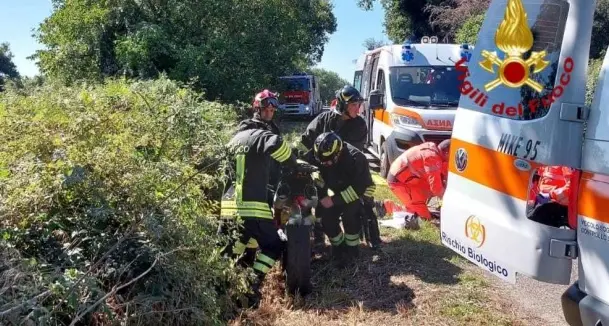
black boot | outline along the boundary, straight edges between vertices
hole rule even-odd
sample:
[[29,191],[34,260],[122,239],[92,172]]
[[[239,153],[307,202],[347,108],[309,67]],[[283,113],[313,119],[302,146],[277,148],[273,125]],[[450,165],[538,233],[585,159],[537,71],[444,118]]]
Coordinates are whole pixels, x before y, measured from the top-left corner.
[[355,245],[357,246],[345,246],[345,260],[350,263],[354,262],[355,261],[359,258],[359,245]]
[[238,264],[244,268],[253,267],[255,261],[258,248],[246,248],[244,253],[242,257],[238,259]]
[[259,307],[262,295],[260,290],[263,281],[266,275],[260,272],[256,272],[256,278],[251,285],[251,292],[245,295],[248,301],[247,308],[254,309],[258,309]]
[[347,246],[343,243],[337,246],[332,246],[332,263],[338,268],[344,268],[346,265],[346,252]]
[[317,221],[314,224],[314,245],[317,247],[323,247],[325,243],[325,235],[322,228],[321,222]]

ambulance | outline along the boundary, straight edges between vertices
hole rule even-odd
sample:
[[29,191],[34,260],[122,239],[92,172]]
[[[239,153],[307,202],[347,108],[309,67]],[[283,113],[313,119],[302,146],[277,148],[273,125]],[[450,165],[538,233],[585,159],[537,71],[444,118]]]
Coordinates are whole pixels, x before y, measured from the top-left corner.
[[[564,317],[568,324],[590,326],[609,325],[609,108],[606,104],[609,100],[609,56],[605,56],[592,106],[585,107],[586,76],[596,0],[491,0],[461,87],[482,93],[486,100],[483,105],[465,94],[461,96],[453,125],[447,186],[441,210],[441,239],[443,244],[468,260],[507,282],[516,283],[516,274],[521,274],[543,282],[570,285],[561,298]],[[527,202],[534,172],[541,166],[564,166],[576,169],[571,181],[571,194],[565,223],[542,223],[527,212]],[[570,280],[574,259],[578,267],[578,279],[572,285]],[[546,221],[560,220],[558,213],[549,212]]]
[[367,101],[364,103],[362,115],[367,122],[368,130],[367,148],[373,159],[380,161],[380,173],[385,178],[390,165],[402,152],[411,147],[427,141],[438,143],[446,139],[450,138],[455,114],[460,96],[458,62],[466,67],[466,62],[460,59],[470,57],[472,47],[466,44],[439,44],[437,37],[424,36],[417,45],[406,41],[403,45],[388,45],[366,52],[357,60],[353,84]]

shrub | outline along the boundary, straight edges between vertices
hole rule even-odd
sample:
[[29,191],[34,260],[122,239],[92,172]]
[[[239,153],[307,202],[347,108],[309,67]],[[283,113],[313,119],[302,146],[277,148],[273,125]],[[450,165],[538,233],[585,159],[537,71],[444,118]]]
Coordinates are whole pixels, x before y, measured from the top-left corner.
[[19,320],[28,319],[37,324],[67,324],[78,314],[83,314],[82,324],[105,324],[122,322],[150,325],[219,325],[230,307],[230,297],[246,289],[246,277],[220,256],[217,244],[227,240],[215,236],[215,218],[209,218],[217,212],[225,156],[224,146],[233,130],[237,110],[231,106],[201,100],[201,94],[163,78],[155,81],[129,83],[122,80],[111,80],[100,86],[62,87],[43,85],[26,92],[8,91],[0,95],[0,239],[0,324],[3,320],[18,324]]

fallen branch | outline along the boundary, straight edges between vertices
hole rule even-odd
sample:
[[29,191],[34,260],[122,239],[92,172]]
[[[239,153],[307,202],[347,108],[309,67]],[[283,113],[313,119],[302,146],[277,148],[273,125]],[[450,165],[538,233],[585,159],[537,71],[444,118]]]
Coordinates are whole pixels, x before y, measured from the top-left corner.
[[34,305],[40,299],[44,300],[45,299],[52,293],[51,290],[47,290],[28,300],[22,303],[7,310],[0,312],[0,319],[8,315],[29,305]]
[[133,279],[126,283],[119,286],[115,285],[110,292],[109,292],[89,307],[84,311],[76,316],[72,321],[69,326],[74,326],[82,317],[91,312],[100,304],[103,302],[109,297],[115,294],[122,289],[131,285],[139,280],[150,272],[155,266],[158,263],[159,259],[163,257],[178,251],[190,250],[190,248],[178,248],[163,254],[158,254],[153,262],[149,268]]

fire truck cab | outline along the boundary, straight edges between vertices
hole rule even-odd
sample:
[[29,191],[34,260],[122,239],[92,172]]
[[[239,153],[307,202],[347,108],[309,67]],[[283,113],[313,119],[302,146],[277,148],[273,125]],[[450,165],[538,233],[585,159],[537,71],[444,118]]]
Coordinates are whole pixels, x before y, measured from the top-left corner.
[[[592,106],[585,107],[586,76],[596,0],[491,0],[463,83],[487,95],[488,101],[481,106],[465,94],[461,96],[453,125],[447,186],[442,207],[441,239],[443,244],[490,273],[510,283],[515,283],[517,273],[545,282],[569,285],[574,258],[578,264],[578,280],[568,288],[562,297],[564,318],[569,324],[590,326],[609,325],[609,108],[606,104],[609,100],[609,55],[605,56]],[[530,214],[529,191],[535,171],[543,166],[566,166],[574,169],[568,206],[564,210],[566,218],[550,210],[542,220]]]
[[315,76],[304,73],[298,73],[293,75],[280,77],[280,87],[279,91],[280,95],[279,99],[280,103],[279,109],[284,116],[296,116],[313,118],[322,111],[323,104],[321,100],[319,85]]
[[[367,121],[369,134],[367,149],[374,158],[380,161],[380,175],[386,177],[390,164],[403,152],[409,148],[427,141],[440,142],[450,137],[455,113],[460,95],[459,82],[459,71],[455,64],[462,58],[469,58],[472,47],[466,44],[439,44],[436,36],[429,37],[425,36],[416,44],[408,41],[401,45],[388,45],[366,52],[360,56],[356,63],[353,84],[367,101],[364,105],[362,114]],[[465,67],[467,62],[462,62]]]

